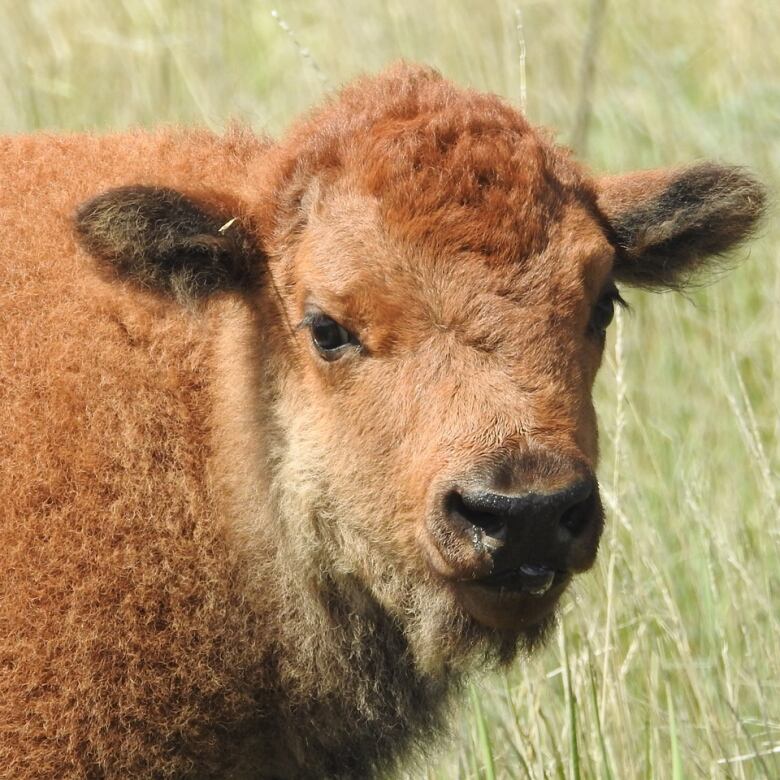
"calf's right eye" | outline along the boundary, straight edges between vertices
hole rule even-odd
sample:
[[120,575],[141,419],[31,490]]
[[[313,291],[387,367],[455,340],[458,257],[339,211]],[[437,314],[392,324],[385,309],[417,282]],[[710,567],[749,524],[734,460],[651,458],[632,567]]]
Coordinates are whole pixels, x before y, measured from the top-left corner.
[[333,319],[322,313],[316,313],[308,316],[304,322],[309,328],[313,344],[322,358],[326,360],[335,360],[341,357],[351,348],[359,347],[359,342],[349,331]]

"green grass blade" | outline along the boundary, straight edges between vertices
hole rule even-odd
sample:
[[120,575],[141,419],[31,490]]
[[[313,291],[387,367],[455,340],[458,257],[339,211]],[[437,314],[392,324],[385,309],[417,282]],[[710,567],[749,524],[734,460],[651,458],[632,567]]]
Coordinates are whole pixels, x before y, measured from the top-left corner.
[[576,698],[573,688],[564,628],[562,625],[559,634],[560,638],[561,654],[564,672],[563,679],[568,723],[569,727],[569,745],[570,775],[573,780],[581,780],[579,747],[578,740],[578,729],[576,705]]
[[495,780],[495,769],[492,748],[488,728],[482,708],[476,687],[473,683],[470,687],[470,691],[478,735],[479,746],[484,766],[486,780]]
[[589,671],[591,698],[594,714],[601,756],[603,776],[606,780],[614,780],[614,776],[611,768],[611,764],[604,737],[601,720],[601,716],[596,689],[596,684],[593,666],[589,657]]
[[671,749],[671,758],[672,762],[671,771],[672,780],[684,780],[684,774],[678,739],[674,706],[669,686],[667,684],[666,688],[669,730]]

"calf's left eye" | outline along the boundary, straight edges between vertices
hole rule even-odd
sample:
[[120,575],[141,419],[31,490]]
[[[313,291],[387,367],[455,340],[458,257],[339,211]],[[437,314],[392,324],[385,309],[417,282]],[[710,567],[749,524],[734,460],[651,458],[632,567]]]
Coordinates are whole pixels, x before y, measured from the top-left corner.
[[613,319],[615,306],[617,304],[622,306],[626,305],[619,292],[615,286],[609,286],[602,294],[594,306],[588,328],[591,333],[599,336],[603,336]]

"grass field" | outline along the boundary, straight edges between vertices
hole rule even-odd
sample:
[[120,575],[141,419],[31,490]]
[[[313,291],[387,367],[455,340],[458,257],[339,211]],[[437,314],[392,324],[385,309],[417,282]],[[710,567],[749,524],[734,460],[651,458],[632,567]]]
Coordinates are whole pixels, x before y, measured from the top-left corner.
[[[739,254],[746,262],[719,283],[682,296],[624,292],[634,313],[619,313],[597,389],[604,452],[600,474],[610,513],[599,564],[565,602],[561,631],[547,649],[532,659],[521,659],[508,673],[477,680],[462,702],[454,735],[431,761],[408,774],[415,778],[780,778],[780,274],[777,212],[772,210],[758,241]],[[659,0],[653,3],[609,1],[595,37],[588,34],[593,2],[522,1],[522,36],[518,31],[517,4],[500,0],[309,0],[194,2],[179,0],[36,0],[26,4],[0,0],[0,132],[40,129],[104,129],[172,121],[221,127],[232,116],[273,134],[334,85],[400,57],[429,62],[457,81],[522,100],[521,37],[526,46],[527,113],[534,122],[554,126],[565,143],[575,138],[592,168],[608,171],[671,164],[708,157],[751,165],[776,194],[780,183],[780,4],[775,0]],[[576,118],[584,93],[593,109],[586,139],[575,137]],[[588,74],[581,64],[589,38],[595,68]],[[288,29],[270,14],[275,6]]]

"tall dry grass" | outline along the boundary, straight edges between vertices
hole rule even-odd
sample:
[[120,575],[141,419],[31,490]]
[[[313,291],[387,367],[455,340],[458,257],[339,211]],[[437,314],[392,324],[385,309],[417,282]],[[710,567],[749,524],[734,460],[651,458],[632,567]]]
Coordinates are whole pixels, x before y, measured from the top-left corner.
[[[436,762],[412,770],[410,778],[780,778],[780,423],[780,283],[777,221],[773,212],[740,268],[716,285],[678,296],[626,292],[634,311],[616,321],[597,390],[602,426],[603,461],[600,475],[610,514],[599,564],[567,600],[557,641],[533,659],[522,659],[507,674],[485,676],[464,699],[453,738],[442,747]],[[274,133],[339,82],[400,57],[429,62],[460,82],[497,92],[518,103],[527,83],[527,112],[533,121],[558,128],[561,138],[587,148],[588,163],[598,170],[630,169],[711,157],[751,165],[776,193],[780,177],[780,7],[775,0],[659,0],[653,4],[614,0],[605,5],[592,67],[583,59],[594,2],[523,1],[521,39],[516,3],[484,0],[288,0],[275,6],[261,1],[227,0],[219,4],[178,0],[34,0],[28,4],[0,0],[0,131],[98,129],[179,121],[220,127],[232,116]],[[577,134],[583,104],[587,113],[585,144]]]

